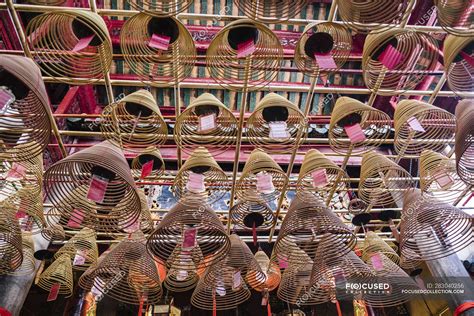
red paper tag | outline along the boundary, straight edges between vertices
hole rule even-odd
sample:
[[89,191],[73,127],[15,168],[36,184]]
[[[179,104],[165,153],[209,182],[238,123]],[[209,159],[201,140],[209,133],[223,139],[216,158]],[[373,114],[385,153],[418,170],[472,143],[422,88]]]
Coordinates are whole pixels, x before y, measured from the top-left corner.
[[19,219],[25,218],[27,215],[24,211],[20,210],[19,209],[16,213],[16,218]]
[[290,135],[287,129],[287,123],[285,122],[273,122],[269,123],[269,137],[275,139],[286,139],[290,137]]
[[161,35],[153,34],[148,44],[149,47],[161,50],[168,50],[170,41],[171,38],[167,36],[163,35]]
[[142,165],[140,178],[143,179],[150,175],[153,169],[154,160],[153,159],[147,162]]
[[253,39],[251,39],[243,43],[238,44],[237,55],[238,58],[242,58],[247,56],[253,53],[256,49],[256,47]]
[[109,179],[104,178],[97,175],[93,175],[89,188],[89,190],[87,194],[87,198],[93,201],[98,203],[102,203],[104,199]]
[[188,250],[193,249],[196,245],[197,239],[196,241],[197,232],[197,228],[189,228],[184,230],[184,235],[183,239],[182,248],[184,250]]
[[419,132],[425,132],[425,130],[422,126],[420,122],[414,117],[412,117],[408,119],[407,122],[408,123],[410,128],[414,131]]
[[391,45],[388,45],[388,46],[380,55],[378,59],[387,69],[392,70],[402,61],[403,57],[403,56],[396,48]]
[[366,137],[360,125],[360,124],[357,123],[351,126],[345,126],[344,129],[351,142],[351,143],[355,143],[362,142],[366,140]]
[[242,284],[241,274],[240,271],[236,271],[233,275],[233,282],[232,289],[235,290],[240,288]]
[[320,69],[337,69],[337,66],[331,54],[319,54],[315,53],[314,56],[318,65]]
[[278,258],[278,261],[280,269],[284,269],[288,268],[288,262],[287,258]]
[[462,51],[460,53],[461,55],[468,64],[472,67],[474,67],[474,58],[472,57],[468,54]]
[[323,187],[327,185],[328,183],[327,174],[325,169],[318,169],[312,172],[313,185],[315,188],[319,187]]
[[448,189],[453,183],[454,185],[454,180],[450,175],[443,171],[440,171],[434,175],[434,177],[439,186],[443,189]]
[[377,254],[375,254],[370,257],[373,268],[377,271],[379,271],[383,270],[383,263],[381,257]]
[[85,214],[84,213],[83,211],[78,209],[74,209],[72,214],[68,221],[67,226],[73,228],[80,228],[82,222]]
[[199,117],[199,131],[203,132],[215,129],[216,125],[216,117],[215,113],[208,115]]
[[7,90],[0,88],[0,109],[1,111],[4,107],[8,106],[15,101],[15,96]]
[[27,169],[23,165],[15,163],[13,163],[11,168],[8,172],[6,176],[7,180],[13,181],[18,180],[24,179],[25,178]]
[[51,301],[55,301],[57,299],[60,287],[60,284],[58,283],[54,283],[56,284],[53,284],[50,290],[47,300],[48,302]]
[[271,174],[265,173],[258,173],[256,176],[257,182],[256,184],[258,193],[262,193],[267,194],[272,192],[275,190],[274,187]]
[[204,184],[205,177],[203,174],[193,173],[195,172],[190,172],[188,177],[188,181],[186,185],[186,189],[191,192],[196,193],[201,193],[205,191],[205,182]]
[[87,37],[85,37],[80,39],[72,50],[74,52],[78,52],[88,47],[90,43],[94,37],[96,35],[91,35]]

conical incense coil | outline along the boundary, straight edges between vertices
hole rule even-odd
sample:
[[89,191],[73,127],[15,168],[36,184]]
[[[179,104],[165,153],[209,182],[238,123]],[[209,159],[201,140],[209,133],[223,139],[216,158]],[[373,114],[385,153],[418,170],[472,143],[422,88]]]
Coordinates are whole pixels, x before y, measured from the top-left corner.
[[279,299],[290,304],[297,304],[305,306],[308,305],[312,305],[321,300],[321,292],[312,290],[311,277],[313,261],[293,266],[290,264],[287,269],[283,272],[280,284],[278,288],[277,295]]
[[141,212],[139,220],[139,229],[145,233],[148,233],[152,231],[154,227],[154,223],[152,215],[149,207],[148,206],[147,196],[145,194],[142,190],[138,190],[138,191],[140,198],[142,211]]
[[27,234],[37,234],[41,232],[46,225],[43,213],[43,205],[40,197],[36,197],[32,198],[27,191],[29,187],[24,187],[16,194],[8,198],[7,198],[6,202],[16,206],[16,211],[15,215],[18,219],[20,223],[20,227],[22,231]]
[[444,63],[448,84],[451,90],[461,97],[465,96],[474,90],[474,54],[473,50],[474,46],[474,42],[471,37],[459,37],[451,35],[448,35],[445,40],[444,49]]
[[255,230],[262,231],[267,230],[271,228],[275,219],[273,212],[266,202],[262,201],[263,200],[258,201],[258,198],[251,198],[247,200],[240,200],[236,202],[230,211],[230,217],[232,224],[244,229],[251,230],[255,227]]
[[405,195],[400,226],[400,248],[402,255],[408,258],[428,260],[435,260],[448,256],[461,250],[471,245],[474,241],[473,219],[470,215],[447,203],[441,201],[433,197],[422,196],[418,189],[414,189],[407,192]]
[[390,133],[391,123],[390,116],[383,112],[367,105],[357,100],[347,97],[338,97],[331,115],[330,124],[328,133],[329,143],[332,149],[338,153],[347,154],[350,150],[352,154],[361,154],[378,147],[387,139]]
[[28,4],[29,3],[40,5],[58,6],[62,5],[66,0],[28,0]]
[[[33,58],[41,69],[48,75],[61,82],[72,84],[88,84],[103,78],[104,74],[108,72],[112,63],[112,45],[106,22],[96,13],[84,10],[66,10],[45,13],[35,17],[28,24],[26,29],[27,39],[33,53]],[[77,82],[76,78],[82,79]]]
[[119,148],[108,141],[105,141],[66,157],[53,165],[45,173],[44,180],[46,193],[55,208],[62,215],[61,224],[74,228],[88,227],[98,231],[116,231],[122,229],[118,226],[119,222],[126,227],[131,226],[141,214],[141,202],[128,164]]
[[280,195],[287,180],[286,174],[278,164],[266,153],[262,150],[256,149],[252,151],[245,164],[241,175],[236,184],[236,195],[240,200],[247,199],[253,199],[262,200],[268,203],[278,198]]
[[364,154],[362,160],[358,196],[366,203],[373,206],[387,206],[396,201],[401,201],[406,190],[414,186],[414,181],[408,172],[393,161],[381,154],[372,151]]
[[279,21],[285,21],[297,15],[309,2],[308,0],[294,0],[296,1],[280,0],[276,1],[270,0],[257,1],[247,0],[237,0],[233,2],[247,17],[256,20],[271,23],[276,23]]
[[437,40],[427,33],[399,28],[392,28],[379,33],[370,33],[365,40],[363,51],[362,68],[366,86],[374,93],[391,96],[397,95],[402,91],[411,90],[415,89],[418,84],[424,80],[429,73],[437,69],[439,54]]
[[214,38],[207,49],[206,58],[206,62],[210,75],[218,84],[227,89],[236,90],[242,90],[241,85],[246,83],[247,89],[252,90],[259,89],[267,85],[277,77],[283,58],[283,49],[277,36],[264,24],[247,19],[240,19],[227,24]]
[[158,149],[153,149],[138,154],[132,161],[131,167],[133,176],[141,179],[150,180],[157,180],[162,176],[165,171],[165,163]]
[[250,143],[256,147],[262,149],[267,153],[286,153],[294,151],[306,137],[307,131],[307,122],[304,115],[298,107],[287,99],[275,93],[269,93],[258,103],[246,123],[246,133]]
[[173,16],[185,10],[193,4],[194,0],[162,0],[158,1],[150,0],[126,0],[134,10],[143,11],[150,15],[159,16]]
[[362,258],[366,262],[372,253],[381,253],[391,260],[396,264],[399,264],[400,258],[396,252],[396,251],[374,232],[369,231],[365,234],[363,251]]
[[40,275],[39,280],[37,285],[43,289],[47,291],[54,292],[53,287],[59,286],[58,294],[62,295],[66,295],[66,297],[70,297],[73,292],[73,273],[71,261],[67,254],[64,254],[58,258]]
[[296,188],[297,194],[303,198],[308,196],[310,199],[319,198],[326,200],[336,184],[335,193],[345,193],[349,186],[349,177],[346,172],[329,159],[322,153],[315,149],[310,149],[305,155],[300,171]]
[[391,26],[400,24],[409,17],[414,7],[414,2],[407,0],[400,0],[390,1],[378,0],[366,2],[361,2],[356,0],[338,1],[338,13],[341,19],[346,25],[360,33],[376,30],[380,31]]
[[268,292],[272,291],[278,287],[280,283],[281,279],[281,274],[280,269],[276,261],[269,258],[264,251],[260,250],[255,253],[254,257],[261,269],[264,274],[265,278],[264,282],[260,281],[256,282],[252,280],[247,280],[247,283],[251,285],[254,290],[261,292]]
[[[23,234],[22,237],[22,245],[23,259],[20,267],[13,271],[8,273],[9,275],[18,276],[25,276],[32,275],[36,268],[36,261],[34,257],[35,248],[34,247],[34,243],[31,235]],[[3,269],[0,269],[0,274],[2,274]]]
[[5,161],[18,162],[33,159],[44,151],[49,141],[52,129],[52,125],[49,116],[51,112],[47,94],[40,70],[31,59],[24,57],[1,54],[3,55],[0,61],[0,95],[2,95],[2,99],[9,100],[2,107],[0,111],[0,161]]
[[184,152],[189,154],[199,146],[204,146],[215,156],[223,153],[232,146],[235,145],[235,140],[238,130],[238,122],[233,113],[219,100],[213,95],[209,93],[203,93],[191,102],[182,113],[178,117],[174,129],[174,139],[176,143]]
[[459,177],[457,173],[455,160],[452,160],[441,154],[430,150],[424,150],[421,154],[419,160],[420,184],[420,188],[424,194],[433,195],[437,198],[448,203],[454,203],[462,194],[466,190],[467,186]]
[[149,15],[145,13],[140,13],[134,15],[126,21],[121,30],[120,35],[120,41],[123,54],[126,63],[134,74],[137,74],[141,81],[157,86],[163,87],[176,85],[190,75],[194,67],[196,60],[196,50],[192,36],[183,24],[177,19],[173,17],[158,17]]
[[[280,259],[291,258],[299,259],[303,262],[307,255],[312,260],[318,247],[324,247],[327,243],[332,244],[336,241],[340,242],[345,245],[345,253],[348,252],[356,246],[356,237],[352,231],[320,200],[316,199],[311,200],[307,197],[301,198],[297,195],[293,200],[285,217],[281,226],[277,240],[274,247],[274,252],[278,255]],[[344,252],[334,251],[328,246],[328,253],[332,253],[335,255],[343,255]],[[299,250],[304,251],[299,253],[303,255],[301,258],[298,254]]]
[[195,287],[199,280],[199,276],[196,271],[192,271],[182,270],[171,268],[168,272],[165,279],[164,278],[163,284],[169,291],[174,292],[185,292],[190,290]]
[[[394,115],[395,137],[395,149],[400,155],[407,154],[420,154],[423,150],[430,149],[436,151],[443,151],[446,147],[446,143],[453,139],[456,126],[455,116],[445,110],[427,103],[415,100],[403,100],[397,104]],[[418,142],[420,138],[424,142]]]
[[[44,227],[42,231],[41,230],[42,237],[51,242],[54,241],[61,241],[65,240],[66,236],[63,226],[58,224],[52,224],[45,227]],[[48,221],[46,218],[46,223],[48,223]]]
[[98,297],[105,295],[124,303],[135,305],[145,305],[158,303],[162,294],[161,282],[158,269],[152,256],[147,253],[145,245],[145,236],[138,230],[128,238],[124,239],[109,252],[98,260],[97,264],[90,267],[81,277],[79,281],[79,286],[87,291],[91,291]]
[[86,270],[90,266],[96,263],[98,256],[98,249],[96,241],[96,235],[94,231],[89,228],[85,227],[65,243],[55,254],[55,258],[57,258],[63,254],[67,254],[70,258],[74,269],[79,270]]
[[125,148],[132,151],[143,151],[153,149],[155,146],[163,144],[167,138],[168,129],[155,100],[152,94],[149,91],[141,89],[126,96],[119,101],[109,105],[103,110],[102,114],[101,131],[106,139],[114,140],[116,143],[120,144]]
[[474,100],[463,100],[458,103],[455,111],[456,119],[455,150],[456,167],[459,177],[466,183],[470,185],[474,185],[474,162],[472,158],[474,154],[474,124],[471,123],[474,121]]
[[[347,60],[350,54],[352,47],[352,39],[350,31],[342,25],[330,22],[325,22],[321,23],[312,23],[307,25],[297,43],[295,49],[294,63],[300,71],[313,77],[323,71],[335,71],[341,68]],[[331,58],[335,65],[328,64],[318,65],[323,61],[319,58]]]
[[211,204],[221,199],[227,191],[228,188],[227,183],[228,179],[226,174],[217,163],[205,147],[198,147],[191,154],[178,171],[173,183],[172,190],[175,196],[179,199],[192,194],[202,197],[210,204]]
[[16,220],[14,209],[12,205],[5,202],[0,202],[0,207],[2,211],[0,213],[0,252],[2,255],[0,262],[0,275],[13,272],[20,267],[23,261],[22,233],[17,218]]
[[439,23],[444,30],[449,33],[457,36],[470,37],[474,36],[473,22],[474,24],[474,9],[470,0],[434,0],[437,10],[437,16]]
[[35,165],[28,161],[23,161],[21,162],[15,162],[11,163],[5,162],[0,165],[0,173],[2,180],[2,185],[0,188],[0,196],[2,196],[2,200],[7,199],[19,208],[22,201],[22,208],[27,208],[35,204],[41,199],[42,170],[36,170]]
[[[169,269],[171,267],[182,270],[193,270],[198,266],[207,267],[216,263],[224,258],[228,252],[230,247],[230,242],[225,230],[219,218],[214,212],[202,199],[191,197],[185,197],[172,208],[159,223],[156,229],[148,238],[147,245],[147,249],[150,253],[163,261]],[[207,260],[200,259],[201,262],[194,262],[196,251],[202,256]],[[182,247],[178,256],[172,255],[177,246]]]

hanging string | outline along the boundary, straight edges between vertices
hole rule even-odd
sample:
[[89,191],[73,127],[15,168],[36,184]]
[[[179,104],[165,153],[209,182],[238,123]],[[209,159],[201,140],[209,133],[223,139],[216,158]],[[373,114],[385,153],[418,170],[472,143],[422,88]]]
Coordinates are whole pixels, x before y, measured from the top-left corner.
[[342,314],[341,310],[340,305],[337,299],[336,298],[335,303],[336,307],[338,315],[338,316],[342,316]]

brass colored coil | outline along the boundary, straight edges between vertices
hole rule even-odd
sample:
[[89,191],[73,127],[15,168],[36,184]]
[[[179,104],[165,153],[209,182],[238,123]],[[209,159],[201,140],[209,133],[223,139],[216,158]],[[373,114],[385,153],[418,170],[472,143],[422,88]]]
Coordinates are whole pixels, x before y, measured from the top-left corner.
[[[42,232],[41,230],[42,237],[51,242],[56,241],[63,241],[66,239],[66,235],[63,226],[58,224],[47,224],[47,226],[43,228]],[[48,223],[48,216],[50,213],[46,216],[46,223]]]
[[152,180],[158,180],[162,176],[165,171],[165,163],[159,150],[155,148],[150,150],[139,153],[137,155],[132,161],[131,166],[132,173],[134,177],[141,177],[142,169],[144,164],[148,163],[153,159],[153,165],[152,170],[149,175],[143,178],[145,181]]
[[313,261],[302,264],[295,265],[291,265],[283,272],[280,284],[278,288],[277,295],[279,299],[290,304],[299,304],[304,306],[309,305],[313,305],[322,300],[321,299],[319,291],[313,291],[315,295],[308,295],[312,287],[311,280]]
[[58,6],[60,6],[67,0],[28,0],[29,3],[40,5]]
[[253,230],[253,223],[257,231],[262,231],[267,230],[271,228],[275,219],[275,217],[272,210],[266,202],[262,200],[258,201],[252,199],[248,200],[241,200],[236,202],[230,211],[230,218],[233,224],[240,228],[248,230]]
[[[272,260],[268,257],[264,251],[260,250],[255,253],[254,256],[262,271],[265,275],[265,282],[258,282],[251,287],[255,290],[261,292],[267,291],[268,292],[272,291],[278,287],[280,283],[281,279],[281,273],[280,269],[276,260]],[[251,284],[253,283],[248,281],[247,283]]]
[[73,293],[73,273],[71,261],[67,254],[63,254],[54,261],[52,263],[39,277],[38,286],[49,292],[54,285],[59,284],[58,294],[62,295],[66,295],[66,297],[70,297]]
[[233,2],[248,18],[269,23],[277,23],[280,21],[285,21],[297,15],[310,1],[306,0],[296,0],[292,1],[284,0],[276,0],[278,1],[270,0],[255,1],[249,0],[237,0]]
[[174,16],[179,13],[186,10],[190,6],[193,4],[194,0],[161,0],[157,1],[153,0],[127,0],[127,1],[132,9],[145,12],[148,14],[156,16]]
[[376,253],[381,253],[383,254],[397,265],[400,263],[400,258],[394,249],[373,231],[369,231],[365,234],[363,251],[362,258],[365,262],[368,260],[371,254]]
[[446,32],[458,36],[470,37],[474,36],[474,11],[471,0],[434,0],[434,3],[437,9],[437,16],[439,23]]
[[23,252],[22,233],[18,221],[15,216],[15,210],[12,205],[2,201],[0,204],[1,213],[0,211],[0,252],[2,255],[0,262],[0,275],[11,273],[20,268],[24,259]]
[[459,37],[452,35],[448,35],[445,40],[444,45],[444,67],[446,74],[448,84],[451,90],[461,97],[463,97],[474,90],[474,66],[466,60],[469,59],[474,59],[474,53],[473,49],[474,43],[472,36],[468,37]]
[[[86,270],[90,266],[96,263],[98,256],[98,249],[96,241],[96,233],[92,229],[85,227],[66,242],[55,254],[55,258],[59,258],[61,255],[66,254],[70,257],[71,261],[73,264],[73,269],[80,270]],[[74,262],[78,256],[85,258],[83,264],[74,264]]]
[[466,183],[470,185],[474,185],[474,162],[472,157],[474,156],[474,124],[471,123],[474,121],[474,100],[463,100],[458,103],[455,111],[456,119],[455,148],[456,166],[459,177]]
[[168,272],[165,279],[164,278],[163,284],[169,291],[174,292],[185,292],[190,290],[195,287],[199,280],[199,276],[195,270],[190,271],[182,270],[171,268]]
[[[28,276],[34,273],[36,266],[36,261],[34,257],[35,248],[34,247],[34,243],[31,235],[23,234],[22,237],[22,245],[23,259],[20,267],[13,271],[8,273],[9,275],[18,276]],[[2,269],[0,269],[0,274],[2,274]]]

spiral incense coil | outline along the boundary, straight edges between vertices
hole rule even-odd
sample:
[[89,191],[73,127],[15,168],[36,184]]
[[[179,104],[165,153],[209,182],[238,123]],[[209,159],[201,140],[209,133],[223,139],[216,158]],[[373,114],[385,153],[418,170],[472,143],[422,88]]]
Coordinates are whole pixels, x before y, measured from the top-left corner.
[[[322,71],[335,71],[341,68],[347,60],[350,54],[352,47],[352,39],[350,31],[342,25],[330,22],[325,22],[321,23],[312,23],[307,25],[296,45],[295,50],[294,63],[300,71],[310,76],[314,76],[318,74]],[[320,66],[314,55],[322,55],[332,59],[337,67],[328,69],[326,65]]]
[[365,40],[363,51],[362,67],[364,79],[366,85],[374,94],[391,96],[400,94],[401,91],[412,90],[428,76],[433,71],[437,69],[439,54],[437,40],[427,33],[399,28],[392,28],[379,33],[370,33]]
[[134,10],[143,11],[151,15],[163,17],[166,16],[174,16],[181,12],[185,11],[187,8],[193,4],[194,0],[162,0],[158,1],[150,0],[126,0]]
[[[383,112],[360,102],[360,101],[347,97],[338,97],[331,115],[330,124],[328,133],[329,143],[332,149],[338,153],[347,154],[349,151],[353,154],[361,154],[378,147],[386,140],[390,133],[391,123],[390,116]],[[362,138],[358,137],[353,140],[351,140],[347,131],[350,128],[358,124],[363,134]]]
[[465,97],[474,90],[474,67],[473,63],[474,57],[474,42],[472,37],[459,37],[451,35],[448,35],[445,40],[444,49],[444,63],[448,84],[451,90],[461,97]]
[[[211,77],[220,85],[226,89],[237,90],[241,90],[241,85],[246,85],[248,90],[257,90],[267,85],[272,81],[276,79],[283,60],[283,49],[277,36],[264,24],[247,19],[240,19],[227,24],[214,38],[207,49],[206,62]],[[238,53],[238,47],[241,47],[241,54]]]
[[168,272],[164,280],[163,284],[169,291],[174,292],[185,292],[190,290],[194,288],[199,280],[199,276],[196,271],[192,271],[180,270],[171,268]]
[[474,117],[474,100],[463,100],[458,103],[455,111],[456,119],[455,150],[455,155],[457,172],[460,178],[466,183],[470,185],[474,185],[474,161],[472,157],[474,156],[474,124],[472,124]]
[[458,36],[472,37],[474,34],[474,9],[470,0],[434,0],[437,10],[437,16],[439,23],[444,30],[449,33]]
[[[153,149],[138,154],[132,161],[131,168],[133,176],[141,179],[150,180],[157,180],[162,176],[165,171],[165,163],[158,149]],[[153,161],[151,170],[149,174],[145,176],[147,166],[144,167],[145,164],[150,164],[150,161]]]
[[228,179],[226,174],[217,163],[206,148],[202,147],[197,147],[178,171],[174,180],[172,188],[174,195],[179,199],[191,194],[197,195],[205,199],[210,204],[211,204],[221,199],[227,191],[227,183]]
[[[274,247],[274,251],[280,259],[285,256],[302,261],[306,260],[306,255],[312,260],[318,247],[325,247],[326,243],[332,244],[337,241],[345,245],[345,252],[339,250],[328,248],[328,255],[332,254],[336,256],[342,255],[355,247],[357,239],[353,232],[328,208],[327,208],[322,200],[316,198],[310,199],[309,196],[301,198],[297,195],[293,200],[285,217],[282,223],[278,237]],[[302,256],[298,256],[298,250],[303,250]]]
[[[34,243],[31,235],[23,234],[22,239],[22,245],[23,259],[20,267],[13,271],[8,273],[9,275],[16,276],[28,276],[32,275],[35,271],[36,267],[36,261],[34,257],[35,248],[34,247]],[[0,269],[0,274],[2,274],[2,269]]]
[[[185,197],[172,208],[159,223],[156,229],[149,237],[147,243],[147,250],[153,255],[165,262],[168,268],[172,267],[176,269],[185,270],[194,270],[198,264],[203,267],[207,267],[212,265],[223,259],[229,250],[230,246],[230,242],[225,230],[219,218],[209,206],[201,198]],[[205,261],[199,262],[194,262],[195,254],[197,250],[201,256],[207,257]],[[172,255],[177,245],[184,248],[180,252],[179,256]]]
[[142,305],[157,304],[162,296],[162,291],[161,282],[158,269],[152,256],[147,253],[145,243],[145,238],[142,232],[138,231],[131,234],[131,236],[123,240],[101,259],[99,259],[97,264],[90,267],[81,277],[79,281],[79,286],[87,291],[91,291],[100,297],[106,295],[118,301],[134,305]]
[[259,21],[263,21],[269,23],[276,23],[290,19],[297,15],[309,2],[308,0],[295,0],[297,1],[279,0],[275,1],[271,0],[256,1],[246,0],[237,0],[233,2],[247,17]]
[[[63,226],[58,224],[52,224],[43,228],[42,232],[41,230],[42,237],[51,242],[56,241],[63,241],[66,239],[66,235]],[[48,220],[45,221],[48,222]]]
[[402,254],[400,256],[400,262],[399,266],[403,269],[408,270],[412,270],[420,267],[424,261],[423,260],[419,254],[418,255],[419,252],[408,250],[407,251],[411,253],[408,258]]
[[263,231],[267,230],[271,228],[275,219],[275,217],[272,210],[266,202],[262,200],[258,201],[258,197],[250,198],[251,199],[237,201],[231,209],[230,212],[230,217],[232,224],[240,228],[248,230],[252,230],[255,226],[256,231]]
[[[290,304],[297,304],[305,306],[308,305],[312,305],[321,300],[319,291],[311,291],[312,286],[311,281],[311,277],[313,262],[311,261],[299,265],[293,266],[290,264],[288,268],[283,272],[280,284],[278,288],[277,295],[279,299]],[[309,295],[310,292],[313,295]]]
[[450,159],[443,155],[430,150],[425,150],[421,153],[419,161],[420,183],[420,188],[424,194],[433,195],[447,203],[454,203],[463,193],[466,190],[467,186],[459,177],[456,170],[456,165],[455,161]]
[[96,241],[96,235],[94,231],[89,228],[85,227],[70,239],[56,252],[55,257],[56,258],[60,257],[63,254],[67,254],[70,258],[73,264],[73,268],[77,270],[86,270],[89,266],[94,264],[97,260],[98,256],[98,249]]
[[46,223],[43,212],[43,205],[41,200],[37,197],[31,199],[26,191],[29,188],[25,187],[20,190],[17,194],[12,197],[8,198],[7,200],[15,205],[19,205],[16,209],[16,217],[18,218],[22,232],[33,235],[39,234],[43,230],[46,225]]
[[365,261],[367,261],[369,256],[374,253],[381,253],[398,265],[400,262],[400,258],[396,252],[396,251],[374,232],[370,231],[365,233],[364,244],[362,258]]
[[250,143],[268,153],[288,153],[293,151],[299,146],[306,136],[307,132],[307,122],[304,115],[298,107],[287,99],[275,93],[269,93],[257,104],[255,109],[248,119],[246,123],[247,136]]
[[315,149],[311,149],[306,153],[302,164],[300,170],[296,187],[297,194],[302,198],[309,197],[310,199],[319,198],[326,200],[335,185],[336,185],[335,192],[345,193],[349,185],[349,177],[346,172],[329,159],[322,153]]
[[338,1],[338,13],[342,21],[349,27],[360,33],[364,33],[370,31],[380,31],[395,25],[401,24],[404,20],[408,18],[414,8],[414,2],[409,0],[399,0],[389,1],[379,0],[364,2],[353,0],[345,0],[343,1]]
[[54,261],[52,263],[40,276],[37,285],[43,289],[49,292],[57,284],[59,284],[58,294],[62,295],[66,295],[66,297],[70,297],[73,293],[73,273],[71,261],[67,254],[63,254]]
[[140,13],[134,15],[126,21],[121,30],[120,35],[120,41],[125,61],[133,73],[137,74],[141,81],[160,87],[174,86],[190,75],[194,67],[196,60],[196,50],[193,39],[190,33],[182,23],[177,19],[173,17],[157,17],[144,13]]
[[408,172],[396,163],[381,154],[372,151],[364,154],[362,158],[358,196],[366,203],[373,206],[387,206],[397,201],[401,201],[406,190],[415,186],[415,183],[409,172]]
[[83,10],[66,10],[45,13],[35,17],[29,22],[26,29],[27,39],[32,51],[34,60],[43,71],[48,75],[61,82],[69,84],[89,84],[103,78],[104,74],[108,72],[112,63],[112,42],[105,21],[97,13]]
[[108,140],[90,147],[82,150],[61,160],[54,164],[45,172],[44,179],[46,194],[55,208],[61,215],[60,224],[75,228],[88,227],[100,232],[112,232],[120,230],[119,221],[124,228],[130,226],[139,218],[141,211],[141,202],[128,164],[121,150]]
[[148,233],[152,231],[154,227],[154,224],[152,215],[150,210],[148,206],[147,197],[143,191],[140,190],[138,191],[141,203],[141,207],[142,211],[140,217],[140,230],[144,232],[144,233]]
[[405,194],[400,227],[400,248],[402,255],[408,258],[428,260],[436,260],[453,254],[471,245],[474,241],[473,217],[468,214],[449,204],[432,197],[427,198],[422,196],[420,190],[416,189],[412,189]]
[[61,6],[67,0],[28,0],[27,2],[32,4],[41,5],[57,6]]
[[252,151],[245,164],[241,175],[236,184],[236,195],[238,199],[243,200],[266,201],[264,202],[270,203],[279,197],[287,180],[286,174],[278,164],[266,153],[260,149],[256,149]]
[[116,103],[111,104],[104,108],[102,114],[101,131],[106,139],[112,139],[126,149],[139,152],[153,150],[155,146],[163,144],[167,140],[168,129],[155,100],[153,96],[149,91],[142,89],[126,96]]
[[40,70],[31,59],[24,57],[2,54],[0,61],[0,95],[2,95],[2,99],[9,99],[0,111],[0,161],[5,161],[18,162],[32,159],[42,153],[49,142],[52,126],[49,116],[51,112],[47,94]]
[[281,274],[280,269],[276,260],[272,260],[268,257],[264,251],[260,250],[255,253],[254,257],[261,269],[265,276],[265,282],[257,282],[247,281],[247,283],[252,284],[253,289],[259,292],[268,292],[272,291],[278,287],[280,283],[281,279]]
[[8,204],[2,201],[0,204],[1,213],[0,211],[0,252],[2,256],[0,260],[0,275],[13,272],[21,266],[23,259],[22,233],[17,218],[16,220],[14,209],[11,204]]
[[[423,150],[430,149],[436,151],[441,151],[445,149],[447,141],[453,140],[456,126],[456,121],[454,115],[436,106],[416,100],[403,100],[397,104],[394,115],[395,135],[395,150],[400,154],[420,154]],[[417,139],[430,140],[429,142],[418,142]]]

